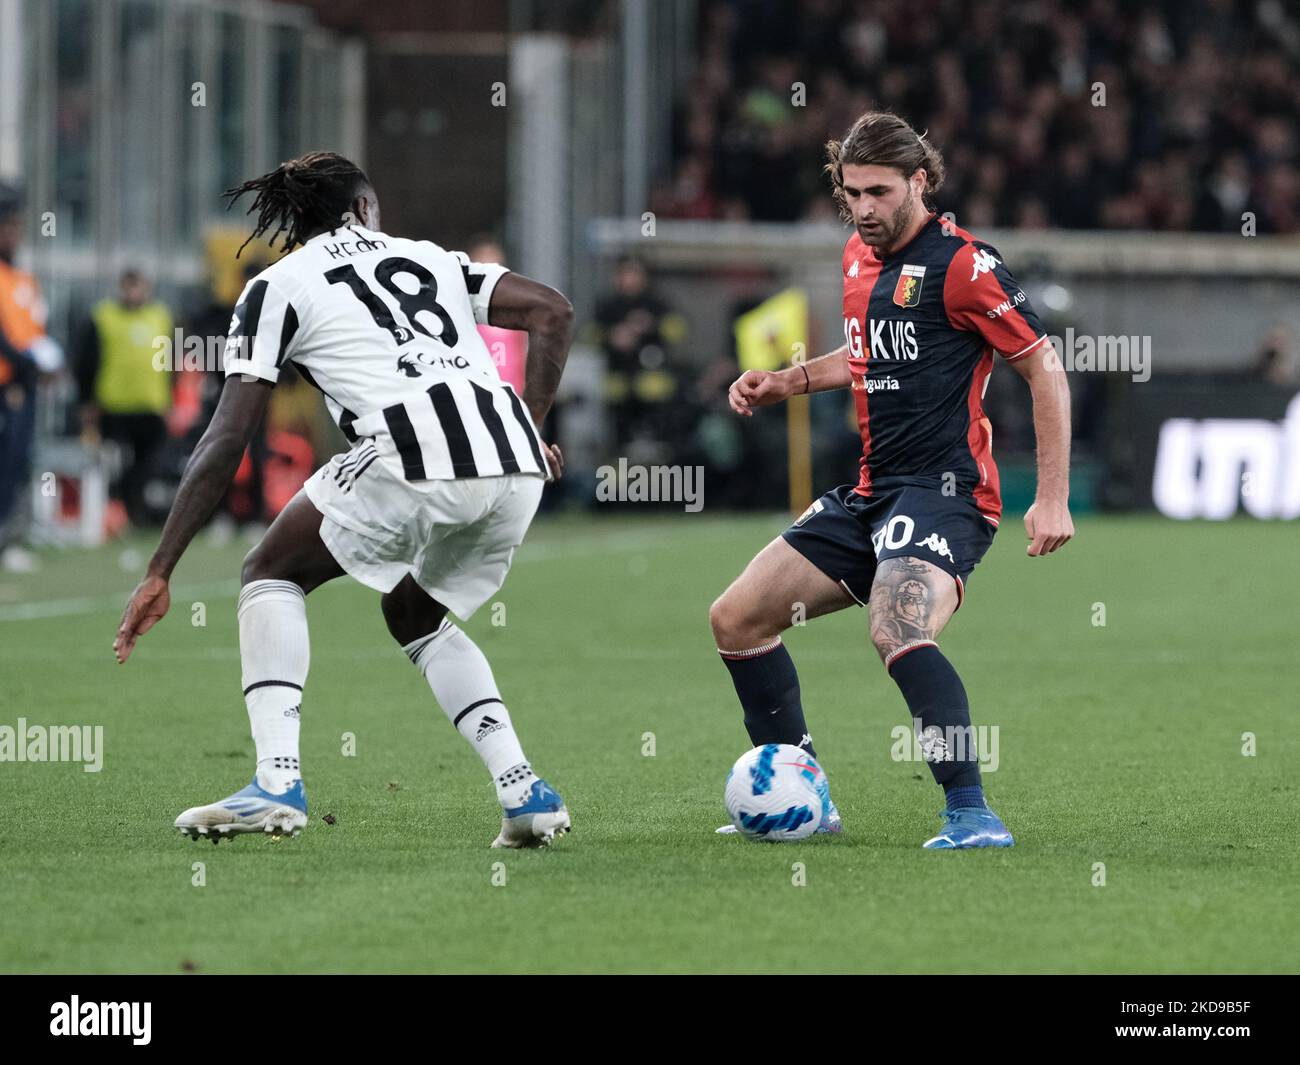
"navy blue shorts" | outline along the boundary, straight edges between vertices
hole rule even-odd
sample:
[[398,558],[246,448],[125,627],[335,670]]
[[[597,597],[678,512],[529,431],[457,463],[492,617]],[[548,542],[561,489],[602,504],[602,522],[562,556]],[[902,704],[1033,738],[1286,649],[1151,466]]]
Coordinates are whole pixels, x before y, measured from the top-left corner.
[[785,540],[824,573],[842,585],[860,605],[867,605],[878,561],[896,557],[911,556],[927,561],[951,574],[957,583],[960,604],[969,575],[991,545],[996,529],[969,497],[944,495],[941,491],[911,485],[883,490],[869,497],[860,496],[850,484],[831,490],[815,502],[783,534]]

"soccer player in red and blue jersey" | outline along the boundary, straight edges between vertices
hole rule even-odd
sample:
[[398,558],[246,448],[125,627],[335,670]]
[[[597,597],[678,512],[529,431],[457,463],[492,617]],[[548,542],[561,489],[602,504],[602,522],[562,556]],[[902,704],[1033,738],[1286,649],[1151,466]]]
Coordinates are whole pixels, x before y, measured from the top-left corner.
[[[799,608],[807,619],[855,605],[868,607],[872,642],[910,709],[925,759],[946,796],[942,829],[923,845],[932,850],[1014,845],[1012,835],[985,801],[965,688],[936,640],[961,603],[970,574],[990,545],[1001,517],[999,482],[981,401],[995,360],[1007,361],[1030,385],[1037,442],[1038,494],[1025,516],[1029,556],[1046,556],[1064,545],[1075,532],[1068,510],[1069,398],[1065,375],[1030,303],[994,248],[935,214],[932,200],[944,177],[941,154],[898,115],[870,111],[858,119],[843,141],[827,144],[828,170],[843,217],[856,227],[843,252],[845,344],[824,356],[779,372],[747,371],[730,387],[729,404],[741,416],[801,393],[851,388],[863,443],[859,482],[827,492],[758,555],[713,605],[710,616],[717,647],[732,676],[753,744],[789,743],[815,755],[804,717],[796,668],[780,638]],[[827,792],[820,831],[839,832],[841,819]]]

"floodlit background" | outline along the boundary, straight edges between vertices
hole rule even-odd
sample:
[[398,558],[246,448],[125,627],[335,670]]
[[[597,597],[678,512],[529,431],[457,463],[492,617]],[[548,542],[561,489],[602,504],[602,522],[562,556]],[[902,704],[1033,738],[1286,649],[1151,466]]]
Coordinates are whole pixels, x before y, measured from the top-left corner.
[[[27,718],[106,724],[103,774],[0,763],[2,909],[38,932],[9,927],[0,966],[26,969],[455,968],[725,968],[756,945],[795,966],[917,969],[948,955],[950,971],[1294,968],[1298,875],[1267,832],[1294,819],[1295,535],[1300,495],[1300,8],[1280,0],[556,0],[0,0],[0,234],[15,254],[0,283],[0,528],[0,725]],[[221,191],[310,149],[335,149],[360,163],[379,191],[386,229],[499,260],[568,294],[580,328],[548,432],[568,458],[503,593],[510,624],[474,621],[526,738],[575,810],[570,865],[517,859],[533,905],[584,904],[579,918],[515,943],[484,917],[483,785],[384,636],[372,595],[343,581],[312,596],[313,673],[303,735],[316,812],[340,815],[300,840],[303,869],[259,870],[254,846],[228,860],[317,907],[284,912],[259,944],[221,936],[239,901],[209,892],[211,928],[195,931],[167,826],[178,810],[237,787],[248,759],[232,612],[240,558],[316,466],[345,445],[311,386],[287,374],[221,512],[178,569],[176,605],[121,674],[110,668],[110,635],[221,387],[214,364],[240,285],[274,253],[256,243],[234,258],[252,221],[222,208]],[[1024,876],[914,865],[937,804],[929,781],[890,761],[889,730],[906,716],[853,611],[790,635],[812,723],[851,831],[838,863],[817,857],[822,907],[787,915],[779,942],[735,920],[768,874],[788,893],[789,858],[761,848],[711,849],[725,770],[747,744],[706,624],[708,603],[809,498],[855,478],[859,441],[846,391],[736,419],[724,396],[741,367],[777,367],[841,343],[841,226],[822,171],[822,145],[870,107],[894,108],[943,150],[949,175],[937,208],[1000,249],[1072,368],[1074,542],[1050,560],[1025,560],[1019,519],[1035,491],[1029,391],[1008,367],[995,371],[986,399],[1008,516],[945,643],[972,693],[974,721],[1004,726],[1003,764],[989,790],[1020,839]],[[597,490],[620,467],[702,468],[703,506],[606,500]],[[915,921],[919,883],[934,895],[976,889],[1005,920],[993,946]],[[150,359],[162,337],[190,360],[123,397],[97,375],[96,346],[120,342]],[[330,916],[363,911],[374,924],[330,939]],[[1088,893],[1093,862],[1111,861],[1110,902]],[[410,833],[434,840],[440,869],[430,874]],[[356,732],[364,758],[338,760],[340,732]],[[436,934],[413,931],[432,908],[447,916]],[[83,903],[111,881],[102,916]]]
[[[787,364],[795,352],[761,337],[797,335],[812,356],[839,342],[839,226],[820,169],[822,144],[872,104],[895,107],[945,151],[949,176],[939,208],[999,247],[1054,335],[1096,338],[1097,350],[1141,357],[1142,372],[1075,373],[1075,509],[1158,508],[1169,515],[1296,517],[1300,457],[1278,426],[1297,388],[1300,71],[1300,14],[1282,3],[808,3],[677,0],[671,3],[189,2],[185,0],[0,0],[0,177],[23,196],[19,265],[34,272],[49,310],[48,333],[68,354],[63,370],[33,380],[34,471],[54,473],[55,483],[16,486],[5,543],[25,547],[97,540],[159,519],[211,407],[214,376],[172,374],[163,434],[108,439],[81,415],[97,387],[85,354],[92,313],[132,268],[166,312],[141,327],[192,344],[224,333],[234,294],[267,253],[231,254],[249,227],[219,199],[220,191],[309,148],[333,148],[361,162],[380,190],[388,228],[504,261],[570,294],[583,324],[553,429],[570,457],[570,478],[551,505],[592,506],[596,468],[615,462],[706,466],[708,507],[773,509],[850,478],[858,445],[846,393],[813,400],[810,438],[791,451],[780,415],[739,423],[722,401],[738,365]],[[266,522],[339,441],[306,384],[278,388],[268,434],[226,509],[236,523]],[[1032,492],[1032,430],[1024,387],[1002,371],[987,396],[1008,507],[1024,508]],[[791,289],[794,295],[737,337],[744,313]],[[130,506],[97,509],[104,486]]]

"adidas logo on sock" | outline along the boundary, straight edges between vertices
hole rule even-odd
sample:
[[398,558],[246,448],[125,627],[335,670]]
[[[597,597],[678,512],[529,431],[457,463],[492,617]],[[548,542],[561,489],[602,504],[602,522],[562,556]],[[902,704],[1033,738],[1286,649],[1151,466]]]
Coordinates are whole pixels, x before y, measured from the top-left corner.
[[489,735],[505,727],[503,724],[490,716],[484,715],[481,719],[475,737],[476,742],[481,742]]

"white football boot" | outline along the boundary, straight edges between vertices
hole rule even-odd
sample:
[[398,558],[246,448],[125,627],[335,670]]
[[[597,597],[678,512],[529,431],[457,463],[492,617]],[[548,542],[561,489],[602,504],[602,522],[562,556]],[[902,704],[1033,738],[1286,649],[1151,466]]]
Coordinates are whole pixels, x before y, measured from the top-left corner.
[[544,781],[539,778],[534,780],[519,806],[503,807],[502,830],[491,846],[497,848],[547,847],[558,834],[568,833],[572,828],[567,808],[559,794]]
[[275,837],[298,834],[307,824],[307,803],[303,781],[296,779],[287,791],[278,794],[265,791],[255,779],[244,789],[213,804],[191,808],[182,813],[174,823],[178,830],[192,839],[211,838],[214,844],[225,838],[247,833],[265,833]]

